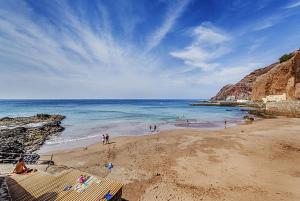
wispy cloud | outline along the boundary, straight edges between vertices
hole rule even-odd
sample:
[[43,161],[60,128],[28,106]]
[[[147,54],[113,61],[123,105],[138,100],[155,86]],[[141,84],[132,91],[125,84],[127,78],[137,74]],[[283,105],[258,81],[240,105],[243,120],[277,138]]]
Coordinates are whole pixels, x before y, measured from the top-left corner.
[[[6,9],[0,9],[0,42],[1,78],[14,77],[15,79],[6,80],[6,84],[2,83],[5,79],[1,79],[1,91],[7,91],[14,86],[18,86],[25,91],[34,91],[43,86],[49,89],[55,81],[66,88],[78,87],[79,92],[76,96],[81,96],[83,91],[89,92],[90,97],[119,97],[122,91],[127,92],[127,96],[137,83],[139,86],[135,94],[143,96],[143,86],[147,88],[156,88],[154,80],[160,77],[152,78],[151,74],[157,71],[160,62],[158,58],[151,57],[151,55],[144,56],[137,53],[141,52],[132,44],[128,43],[119,43],[110,33],[110,28],[108,23],[103,23],[100,28],[101,32],[97,32],[92,29],[87,22],[77,17],[71,7],[63,2],[58,2],[57,6],[54,7],[56,15],[64,18],[63,23],[58,26],[53,26],[49,22],[41,23],[37,20],[32,20],[36,17],[29,7],[24,2],[21,13],[15,15],[15,10],[13,9],[17,2],[12,2]],[[45,91],[43,95],[36,90],[35,96],[57,96],[58,92],[50,88],[48,95]],[[102,10],[98,10],[104,17],[108,14]],[[24,76],[20,76],[21,72],[26,72]],[[26,85],[21,83],[26,81]]]
[[260,19],[255,25],[253,30],[256,31],[260,31],[266,29],[267,29],[274,26],[279,23],[286,17],[288,16],[287,14],[287,16],[282,14],[278,14],[278,15],[271,16],[264,19]]
[[171,29],[172,29],[176,22],[176,21],[181,15],[185,8],[188,4],[191,1],[189,0],[178,0],[174,5],[170,6],[166,14],[165,19],[162,24],[155,32],[151,34],[147,41],[147,45],[146,52],[150,51],[151,50],[160,44],[160,43]]
[[300,6],[300,1],[296,1],[296,2],[289,3],[288,5],[284,7],[284,8],[288,9],[298,7]]
[[[299,15],[296,9],[280,9],[270,10],[275,7],[273,3],[268,3],[266,7],[261,10],[264,14],[250,17],[244,17],[244,10],[248,14],[254,13],[258,11],[253,9],[253,2],[240,2],[235,10],[223,8],[230,5],[224,4],[212,4],[205,1],[194,1],[193,6],[189,6],[193,0],[185,0],[167,1],[163,0],[151,2],[139,0],[130,2],[120,0],[117,4],[110,1],[71,1],[56,0],[48,1],[25,1],[12,0],[0,2],[0,98],[171,98],[206,97],[212,96],[221,84],[237,81],[244,75],[254,68],[253,61],[265,64],[270,63],[284,52],[290,51],[292,45],[296,47],[300,29],[295,25]],[[226,13],[220,17],[216,14],[210,16],[208,8],[213,5],[212,9],[221,10]],[[275,26],[271,37],[266,29]],[[285,22],[284,30],[274,25]],[[174,31],[178,27],[188,31],[179,33]],[[153,51],[159,47],[168,52]],[[296,1],[289,6],[297,7]],[[263,12],[263,9],[269,9],[270,12]],[[207,23],[207,19],[215,23]]]
[[193,43],[181,50],[170,52],[170,55],[176,58],[183,60],[185,64],[193,67],[199,68],[205,71],[212,70],[219,65],[214,60],[230,52],[230,48],[226,44],[231,38],[226,34],[214,27],[210,24],[203,24],[193,29],[195,30],[192,31]]

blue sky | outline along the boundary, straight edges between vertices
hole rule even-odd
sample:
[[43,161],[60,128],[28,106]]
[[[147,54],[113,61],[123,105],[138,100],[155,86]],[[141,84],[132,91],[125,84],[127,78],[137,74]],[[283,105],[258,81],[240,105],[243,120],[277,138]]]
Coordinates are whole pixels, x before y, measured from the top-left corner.
[[208,98],[214,95],[223,85],[236,82],[252,70],[275,62],[283,54],[300,48],[300,0],[294,0],[250,0],[150,0],[88,0],[57,1],[53,0],[0,0],[0,98]]

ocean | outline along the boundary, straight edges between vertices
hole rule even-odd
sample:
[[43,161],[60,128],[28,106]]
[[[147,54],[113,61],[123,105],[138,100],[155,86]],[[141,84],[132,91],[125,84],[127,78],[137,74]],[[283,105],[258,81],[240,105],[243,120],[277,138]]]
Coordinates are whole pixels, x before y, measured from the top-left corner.
[[62,149],[76,147],[81,147],[101,141],[101,135],[107,133],[112,137],[118,136],[139,135],[150,134],[149,126],[157,125],[158,130],[180,129],[188,127],[192,128],[211,129],[218,129],[224,127],[224,120],[228,121],[228,126],[233,126],[241,122],[245,112],[238,107],[199,106],[190,106],[198,100],[172,100],[168,99],[160,100],[144,100],[140,99],[136,100],[110,100],[106,99],[96,100],[77,100],[0,100],[0,118],[8,116],[11,117],[34,115],[38,113],[57,114],[61,114],[66,116],[61,125],[66,128],[59,136],[53,137],[46,141],[39,151],[41,153]]

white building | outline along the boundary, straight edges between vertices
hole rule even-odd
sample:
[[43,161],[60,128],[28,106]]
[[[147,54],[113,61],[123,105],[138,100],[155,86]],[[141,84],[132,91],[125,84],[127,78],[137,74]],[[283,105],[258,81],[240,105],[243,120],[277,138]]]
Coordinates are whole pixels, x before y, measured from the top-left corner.
[[251,101],[244,99],[238,99],[237,102],[240,103],[249,103]]

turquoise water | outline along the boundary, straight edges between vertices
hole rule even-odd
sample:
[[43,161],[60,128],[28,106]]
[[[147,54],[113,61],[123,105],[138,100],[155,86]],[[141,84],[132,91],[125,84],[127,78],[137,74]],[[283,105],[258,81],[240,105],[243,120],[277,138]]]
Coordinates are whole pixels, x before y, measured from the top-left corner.
[[[206,129],[214,129],[223,127],[225,118],[229,125],[233,125],[241,121],[242,117],[245,113],[237,107],[193,106],[189,105],[197,100],[0,100],[0,117],[10,116],[10,117],[34,115],[38,113],[61,114],[67,117],[62,124],[66,129],[61,135],[48,139],[40,151],[44,152],[63,148],[83,146],[93,143],[100,142],[102,133],[108,133],[112,136],[133,135],[141,135],[149,133],[149,125],[157,124],[158,130],[177,129],[183,128],[188,126],[190,127]],[[187,119],[190,125],[185,124]]]

